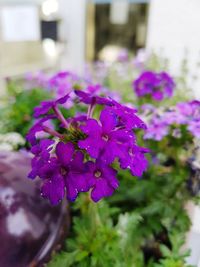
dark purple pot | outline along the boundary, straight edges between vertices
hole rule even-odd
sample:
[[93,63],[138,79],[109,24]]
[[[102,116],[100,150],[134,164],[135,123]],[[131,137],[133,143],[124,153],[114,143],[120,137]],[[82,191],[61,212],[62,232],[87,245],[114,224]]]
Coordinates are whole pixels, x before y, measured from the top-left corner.
[[60,246],[63,235],[66,236],[69,224],[69,220],[67,204],[63,202],[60,206],[53,207],[45,200],[40,196],[39,185],[39,181],[31,181],[27,178],[27,174],[30,170],[30,158],[27,153],[10,152],[8,153],[0,153],[0,236],[1,240],[0,251],[0,267],[25,267],[42,266],[43,263],[49,259],[51,252]]

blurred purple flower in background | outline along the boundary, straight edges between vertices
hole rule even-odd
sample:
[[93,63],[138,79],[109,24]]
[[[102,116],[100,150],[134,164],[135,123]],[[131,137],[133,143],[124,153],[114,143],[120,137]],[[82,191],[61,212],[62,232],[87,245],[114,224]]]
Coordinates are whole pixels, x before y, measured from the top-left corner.
[[149,53],[144,49],[139,49],[135,57],[133,58],[132,62],[133,66],[140,70],[143,70],[145,68],[145,64],[148,60],[150,57],[150,53]]
[[200,138],[200,119],[196,121],[191,121],[188,125],[188,129],[193,135],[194,136],[197,138]]
[[163,139],[169,132],[169,128],[166,122],[165,122],[158,118],[154,117],[151,121],[144,136],[145,139],[153,139],[157,141],[159,141]]
[[140,98],[147,96],[156,101],[161,101],[165,98],[169,98],[172,97],[175,86],[175,84],[172,78],[165,72],[158,73],[151,71],[145,71],[140,75],[138,79],[137,79],[132,83],[134,91],[135,91],[136,95]]
[[48,75],[43,72],[40,71],[35,73],[30,72],[26,74],[24,78],[25,80],[25,88],[29,89],[38,88],[44,88],[48,89],[48,82],[49,78]]
[[127,49],[126,48],[122,48],[119,52],[119,54],[117,56],[117,61],[122,62],[127,62],[129,59],[129,53]]
[[[192,134],[193,137],[200,138],[200,102],[195,100],[195,101],[177,103],[175,106],[168,108],[153,108],[148,105],[143,106],[141,116],[148,121],[146,121],[148,127],[144,135],[144,139],[152,139],[158,141],[162,140],[166,136],[169,134],[176,138],[180,138],[184,134]],[[182,127],[186,128],[186,133],[181,131]]]

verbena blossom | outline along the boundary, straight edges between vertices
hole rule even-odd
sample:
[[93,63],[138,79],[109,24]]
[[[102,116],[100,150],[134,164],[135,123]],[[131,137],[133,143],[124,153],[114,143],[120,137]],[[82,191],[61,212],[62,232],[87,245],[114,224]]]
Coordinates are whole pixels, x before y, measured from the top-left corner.
[[127,62],[129,59],[129,54],[127,49],[123,48],[121,49],[120,50],[117,56],[117,61],[122,62]]
[[55,75],[50,78],[48,82],[48,87],[54,94],[56,99],[57,98],[62,98],[62,96],[70,93],[70,98],[65,102],[63,106],[66,108],[69,108],[73,107],[76,96],[74,92],[74,88],[80,90],[81,88],[84,89],[84,92],[88,93],[92,96],[93,95],[113,97],[115,99],[120,99],[120,95],[116,92],[112,92],[98,83],[94,85],[92,81],[81,76],[79,76],[71,72],[65,71],[62,72],[59,72]]
[[70,93],[70,97],[63,105],[66,109],[73,107],[75,96],[75,94],[73,94],[73,88],[77,87],[81,87],[84,84],[82,80],[79,76],[72,72],[68,71],[61,71],[49,78],[48,85],[49,90],[53,93],[54,97],[58,99],[58,98],[62,98],[62,96]]
[[35,73],[30,72],[26,74],[24,78],[25,78],[25,88],[29,89],[36,88],[48,88],[48,79],[49,79],[47,75],[44,73],[40,71]]
[[169,131],[169,127],[167,123],[160,118],[158,117],[154,117],[151,121],[147,130],[145,133],[144,138],[147,139],[153,139],[157,141],[159,141],[163,139],[167,134],[168,136]]
[[101,84],[104,84],[106,79],[108,75],[109,70],[111,65],[111,63],[102,61],[97,61],[92,63],[88,63],[85,65],[84,74],[84,78],[85,76],[88,81],[95,83],[97,82]]
[[144,70],[145,66],[145,65],[148,61],[150,57],[150,54],[144,49],[139,49],[136,55],[132,60],[132,63],[135,68],[140,70]]
[[[149,108],[145,107],[142,112],[142,116],[147,123],[148,127],[144,135],[144,139],[152,139],[157,141],[161,141],[165,136],[170,135],[176,138],[180,138],[184,134],[189,134],[196,138],[200,138],[200,102],[195,100],[196,101],[185,102],[179,103],[175,106],[166,109],[162,108],[152,109],[154,108]],[[183,128],[183,133],[182,131]]]
[[61,97],[66,94],[70,92],[73,86],[80,83],[80,77],[75,74],[71,72],[67,71],[61,71],[51,77],[48,82],[49,88],[56,91],[56,95],[57,97]]
[[157,73],[152,71],[145,71],[134,81],[133,82],[133,88],[136,94],[139,98],[146,97],[148,97],[156,101],[161,101],[165,98],[169,98],[172,97],[174,91],[175,85],[174,81],[173,81],[172,77],[170,77],[168,73],[164,72]]
[[[74,104],[80,105],[83,104],[88,107],[87,113],[80,113],[73,117],[65,117],[58,106],[65,106],[66,102],[70,100],[70,93],[59,99],[54,101],[43,101],[34,111],[34,116],[39,119],[32,127],[27,135],[27,139],[31,145],[31,151],[34,156],[32,160],[32,169],[29,174],[29,178],[34,179],[39,176],[42,182],[41,191],[43,197],[48,198],[54,206],[58,203],[66,196],[68,200],[75,201],[79,193],[90,191],[91,199],[96,202],[105,197],[111,196],[118,187],[119,183],[117,176],[119,169],[129,169],[132,175],[141,176],[147,167],[147,159],[144,157],[148,150],[138,146],[134,130],[140,128],[145,129],[146,127],[142,120],[136,114],[136,110],[132,109],[120,104],[112,99],[95,95],[92,89],[90,93],[82,91],[76,90],[73,92],[76,96]],[[45,132],[49,137],[38,138],[38,133]],[[49,121],[55,122],[49,125]],[[54,127],[51,125],[60,125]]]

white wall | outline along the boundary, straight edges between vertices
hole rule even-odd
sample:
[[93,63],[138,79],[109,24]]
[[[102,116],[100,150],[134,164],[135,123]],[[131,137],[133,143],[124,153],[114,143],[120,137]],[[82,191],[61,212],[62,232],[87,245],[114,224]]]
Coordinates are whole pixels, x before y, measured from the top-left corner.
[[[152,49],[158,52],[162,51],[165,56],[168,57],[171,63],[170,67],[172,72],[176,74],[180,71],[180,64],[184,57],[185,49],[188,51],[188,55],[190,76],[195,75],[199,77],[195,83],[192,79],[189,79],[190,85],[193,89],[196,97],[200,99],[200,70],[197,66],[197,63],[200,62],[200,0],[151,0],[149,18],[147,41],[147,49],[152,50]],[[189,208],[193,224],[191,230],[188,234],[186,247],[191,248],[191,255],[188,259],[188,262],[193,265],[200,267],[200,208],[196,207],[192,204]]]
[[61,38],[66,41],[66,51],[62,59],[61,68],[69,68],[76,71],[81,72],[85,61],[85,32],[86,10],[86,0],[59,0],[59,4],[60,8],[59,13],[61,17],[61,29],[60,27]]
[[[149,18],[147,42],[147,49],[151,49],[155,50],[159,52],[162,48],[164,54],[168,57],[171,63],[171,70],[176,74],[180,68],[180,63],[184,56],[185,49],[189,50],[188,51],[189,65],[191,75],[196,75],[200,76],[200,73],[196,66],[198,61],[200,61],[200,0],[151,0]],[[197,97],[200,97],[200,81],[196,82],[190,81],[193,88]]]

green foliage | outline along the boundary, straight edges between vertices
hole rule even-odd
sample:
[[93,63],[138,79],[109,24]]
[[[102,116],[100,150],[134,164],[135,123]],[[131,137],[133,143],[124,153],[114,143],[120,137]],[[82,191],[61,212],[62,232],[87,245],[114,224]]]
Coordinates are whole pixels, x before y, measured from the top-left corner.
[[165,245],[161,245],[160,248],[161,251],[164,258],[160,260],[158,264],[150,265],[147,267],[189,267],[193,267],[191,266],[186,264],[185,259],[190,254],[189,251],[183,252],[182,253],[180,252],[184,244],[184,237],[181,236],[177,234],[175,235],[170,236],[170,240],[172,245],[172,250],[171,250],[167,247]]
[[[73,227],[71,236],[67,239],[65,249],[61,253],[54,256],[48,267],[80,267],[84,266],[99,267],[108,267],[112,266],[121,267],[142,267],[146,266],[151,267],[190,267],[185,264],[185,259],[188,253],[182,253],[182,246],[184,242],[180,231],[181,227],[174,225],[169,232],[167,243],[161,230],[157,225],[153,225],[156,220],[154,216],[151,215],[155,213],[156,207],[153,212],[150,205],[143,214],[137,210],[123,213],[118,209],[111,207],[105,200],[97,204],[91,202],[86,195],[79,198],[74,208],[74,212]],[[148,250],[154,251],[150,257],[144,254]],[[153,220],[148,221],[146,217],[152,217]],[[159,258],[153,257],[159,253]],[[156,239],[157,232],[157,240]]]
[[28,130],[31,126],[33,122],[33,111],[34,107],[38,105],[42,101],[46,99],[51,98],[51,96],[48,92],[43,89],[39,88],[35,88],[30,90],[22,90],[20,86],[12,82],[8,86],[8,91],[9,93],[7,99],[5,99],[6,104],[3,103],[0,109],[0,117],[1,133],[13,132],[17,132],[24,136],[26,135]]
[[117,259],[115,259],[115,254],[121,255],[119,249],[116,245],[118,236],[117,237],[117,232],[113,225],[112,221],[110,217],[110,212],[113,212],[108,207],[105,202],[102,202],[97,205],[91,203],[89,199],[82,197],[78,202],[82,202],[80,205],[82,206],[81,213],[81,217],[74,217],[73,224],[74,236],[67,241],[67,253],[61,255],[65,255],[61,257],[59,255],[55,258],[53,260],[48,266],[53,267],[61,260],[63,264],[66,259],[66,264],[61,266],[117,266]]

